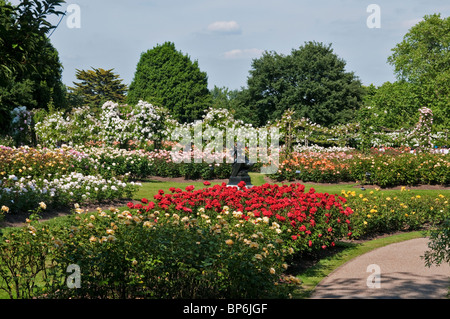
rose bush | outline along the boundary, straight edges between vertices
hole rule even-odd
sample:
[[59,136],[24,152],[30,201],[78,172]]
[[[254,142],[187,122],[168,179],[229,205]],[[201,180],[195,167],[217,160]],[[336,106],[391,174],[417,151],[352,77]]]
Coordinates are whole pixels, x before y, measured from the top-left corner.
[[354,191],[342,191],[341,196],[347,199],[347,205],[351,206],[354,212],[350,217],[353,227],[353,237],[357,238],[362,236],[395,231],[414,230],[422,229],[424,226],[438,224],[450,216],[448,197],[442,194],[435,196],[423,194],[421,195],[416,194],[405,188],[396,194],[386,194],[378,188],[373,190],[358,194]]
[[352,181],[364,184],[373,184],[382,187],[389,187],[403,185],[408,186],[426,184],[448,185],[450,181],[450,154],[423,152],[413,153],[410,148],[391,148],[373,149],[367,154],[355,151],[337,152],[314,152],[310,151],[287,153],[280,154],[280,164],[276,173],[270,177],[278,181],[286,181],[300,180],[304,182],[343,182]]
[[18,178],[12,174],[7,178],[0,179],[0,205],[4,205],[10,208],[12,212],[27,211],[33,207],[39,202],[43,201],[54,207],[60,207],[75,203],[81,203],[96,202],[104,200],[113,200],[125,198],[130,198],[142,184],[134,182],[125,182],[114,177],[106,179],[98,175],[84,175],[80,173],[73,172],[69,174],[58,176],[52,179],[43,177],[38,178],[24,177]]

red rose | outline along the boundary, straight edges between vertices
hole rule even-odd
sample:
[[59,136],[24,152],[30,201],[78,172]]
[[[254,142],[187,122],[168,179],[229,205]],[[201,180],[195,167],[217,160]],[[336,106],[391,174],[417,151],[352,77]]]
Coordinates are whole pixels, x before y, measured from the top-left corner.
[[310,248],[312,246],[312,242],[313,241],[309,240],[308,245]]
[[132,202],[128,202],[127,205],[127,207],[131,209],[134,208],[134,204]]
[[240,188],[244,188],[246,184],[244,181],[242,181],[238,183],[238,187]]
[[208,186],[212,184],[208,181],[204,181],[203,184],[206,186]]
[[148,204],[148,199],[144,198],[143,199],[142,197],[141,202],[146,204],[147,202]]

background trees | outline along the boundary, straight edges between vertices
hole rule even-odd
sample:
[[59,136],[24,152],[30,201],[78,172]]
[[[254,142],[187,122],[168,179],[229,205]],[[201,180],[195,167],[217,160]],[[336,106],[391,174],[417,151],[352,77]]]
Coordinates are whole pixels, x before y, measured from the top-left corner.
[[137,65],[133,81],[130,85],[127,102],[131,104],[136,104],[139,100],[143,100],[153,104],[167,108],[171,113],[175,119],[183,123],[192,121],[201,118],[203,111],[209,107],[211,103],[211,96],[207,86],[207,77],[206,73],[200,70],[197,61],[192,62],[189,57],[176,49],[174,44],[170,42],[163,43],[165,44],[155,46],[153,49],[141,54],[140,60]]
[[127,86],[121,82],[122,80],[119,75],[114,73],[112,69],[107,70],[100,68],[93,68],[90,70],[77,70],[76,76],[79,81],[78,83],[74,82],[74,87],[69,87],[69,98],[72,106],[81,106],[88,105],[94,108],[98,108],[107,101],[111,101],[120,103],[124,103],[126,99]]
[[373,120],[381,125],[396,129],[400,127],[409,127],[416,123],[419,117],[418,108],[427,107],[433,111],[433,124],[435,130],[449,129],[450,125],[450,17],[440,19],[440,14],[426,15],[422,21],[418,23],[407,32],[402,41],[392,49],[392,55],[388,57],[388,61],[393,67],[397,79],[395,83],[386,82],[381,86],[369,97],[368,102],[373,108],[374,114],[383,116],[377,120],[372,116]]
[[50,102],[62,107],[66,105],[65,88],[61,80],[62,67],[56,50],[47,38],[47,33],[54,28],[46,19],[50,15],[59,15],[63,13],[56,9],[64,1],[58,0],[34,1],[25,0],[20,2],[16,7],[3,0],[0,0],[0,130],[4,133],[9,129],[10,113],[14,107],[25,105],[29,109],[34,108],[47,108]]
[[288,108],[292,108],[298,116],[308,118],[314,122],[324,126],[330,126],[344,123],[353,118],[353,113],[361,106],[363,93],[363,89],[360,82],[353,73],[345,70],[346,63],[334,53],[330,45],[314,42],[308,42],[297,49],[293,49],[290,55],[284,55],[273,52],[265,52],[261,58],[253,60],[252,66],[248,80],[248,93],[247,98],[251,108],[257,113],[260,125],[264,125],[269,120],[279,119]]

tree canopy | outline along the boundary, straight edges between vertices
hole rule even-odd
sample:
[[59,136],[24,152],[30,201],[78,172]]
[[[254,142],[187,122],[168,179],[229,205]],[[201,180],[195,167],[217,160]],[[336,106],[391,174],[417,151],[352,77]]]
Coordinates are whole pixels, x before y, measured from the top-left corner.
[[346,63],[334,53],[330,45],[314,42],[306,42],[303,46],[292,50],[290,55],[284,55],[273,52],[265,52],[261,58],[254,59],[248,80],[247,94],[243,95],[247,100],[254,112],[258,115],[259,125],[264,125],[268,120],[273,121],[279,119],[287,109],[293,109],[298,116],[307,118],[314,122],[324,126],[330,126],[344,123],[353,120],[353,114],[361,105],[364,91],[359,80],[353,73],[345,70]]
[[404,37],[402,42],[398,44],[392,49],[393,53],[388,59],[389,63],[394,66],[394,71],[397,77],[398,81],[405,81],[410,83],[421,107],[428,107],[433,111],[434,123],[437,127],[446,128],[450,127],[450,17],[445,18],[441,18],[439,14],[425,15],[423,20],[411,27]]
[[382,127],[397,130],[402,128],[411,129],[419,119],[419,109],[426,107],[433,111],[433,131],[449,129],[450,123],[450,18],[441,19],[439,14],[425,15],[423,19],[408,30],[402,41],[395,46],[387,60],[393,67],[397,79],[394,83],[386,82],[377,88],[373,87],[369,90],[366,101],[371,108],[369,113],[363,112],[363,117],[371,116],[368,119],[373,127]]
[[127,102],[131,104],[136,104],[140,99],[159,106],[167,108],[175,119],[183,123],[200,119],[205,109],[209,107],[211,103],[211,96],[207,84],[207,77],[206,73],[201,71],[197,61],[192,62],[189,56],[177,51],[174,44],[170,42],[163,43],[165,44],[155,46],[152,50],[142,53],[136,68],[134,78],[130,86],[127,98]]
[[41,108],[47,108],[49,103],[54,103],[61,106],[65,106],[65,88],[61,80],[62,66],[59,60],[58,53],[47,37],[47,33],[55,27],[47,21],[47,16],[63,14],[56,9],[63,1],[59,0],[33,1],[25,0],[14,6],[4,0],[0,0],[0,114],[1,128],[5,129],[10,119],[9,113],[15,107],[23,105],[30,109],[34,107]]
[[121,82],[122,80],[119,75],[114,73],[112,69],[107,70],[100,68],[93,68],[90,70],[76,70],[76,78],[81,82],[73,82],[75,87],[69,87],[69,97],[73,106],[78,106],[87,105],[98,108],[106,101],[111,101],[120,103],[124,103],[126,99],[127,86]]

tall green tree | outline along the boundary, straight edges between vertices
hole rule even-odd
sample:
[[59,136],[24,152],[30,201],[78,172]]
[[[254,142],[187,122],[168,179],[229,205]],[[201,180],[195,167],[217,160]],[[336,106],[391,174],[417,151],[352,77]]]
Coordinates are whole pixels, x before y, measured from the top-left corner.
[[47,36],[50,31],[56,27],[46,20],[51,15],[60,15],[64,13],[56,9],[65,1],[57,0],[35,1],[25,0],[14,6],[5,0],[0,0],[0,130],[5,131],[10,120],[9,112],[15,107],[23,105],[30,109],[34,107],[46,109],[50,103],[65,107],[65,87],[61,82],[62,66],[59,60],[58,53],[51,43]]
[[74,87],[69,87],[69,99],[71,102],[71,106],[77,106],[88,105],[94,108],[99,108],[105,101],[112,101],[118,103],[124,103],[126,100],[127,85],[125,85],[119,75],[114,73],[112,69],[107,70],[100,68],[93,68],[90,70],[76,70],[76,77],[79,82],[73,82]]
[[425,15],[422,21],[411,27],[404,37],[402,42],[398,44],[392,49],[393,53],[388,59],[388,63],[394,66],[394,71],[399,81],[406,81],[412,85],[415,93],[419,100],[420,107],[426,106],[433,111],[435,125],[440,128],[450,128],[450,17],[442,18],[440,14],[433,14],[431,15]]
[[152,50],[142,53],[136,68],[134,78],[130,86],[127,98],[128,104],[136,104],[140,99],[156,105],[167,108],[175,119],[181,122],[191,122],[197,119],[201,119],[204,110],[208,108],[211,104],[211,96],[208,88],[207,77],[206,73],[201,71],[197,61],[192,62],[189,56],[177,51],[174,44],[170,42],[155,46]]
[[363,111],[360,116],[364,117],[360,120],[368,120],[375,130],[385,129],[392,130],[398,130],[404,128],[413,127],[417,122],[419,118],[419,114],[418,109],[421,108],[419,98],[414,85],[406,81],[401,80],[393,82],[385,82],[380,86],[376,87],[372,85],[368,87],[368,92],[365,98],[365,104],[370,107],[370,112]]
[[232,90],[225,87],[219,87],[215,86],[211,91],[212,101],[212,108],[221,108],[229,110],[231,114],[233,114],[234,119],[241,120],[245,123],[256,125],[255,126],[259,124],[259,120],[254,112],[249,106],[248,95],[248,91],[244,88]]
[[353,121],[354,113],[361,105],[364,91],[358,78],[352,73],[345,70],[346,62],[334,53],[331,44],[327,45],[315,42],[306,42],[303,46],[292,50],[290,55],[284,55],[273,52],[265,52],[261,58],[254,59],[247,83],[249,91],[244,95],[254,112],[258,115],[259,125],[264,125],[268,120],[273,121],[281,118],[282,114],[289,108],[293,109],[298,116],[308,118],[312,121],[324,126],[330,126]]

